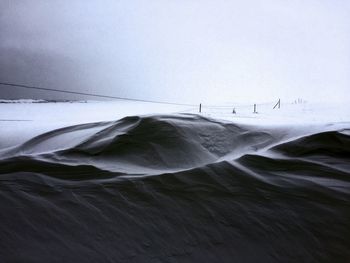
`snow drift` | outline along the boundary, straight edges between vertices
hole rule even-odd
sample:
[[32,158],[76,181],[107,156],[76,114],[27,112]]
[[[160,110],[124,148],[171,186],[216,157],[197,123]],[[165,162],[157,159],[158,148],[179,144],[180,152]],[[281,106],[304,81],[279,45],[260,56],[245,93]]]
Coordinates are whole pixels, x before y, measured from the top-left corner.
[[230,123],[188,114],[127,117],[117,121],[83,124],[66,127],[42,134],[22,144],[0,151],[0,206],[2,210],[0,229],[0,257],[3,261],[68,262],[296,262],[345,262],[350,259],[350,229],[349,225],[350,207],[350,147],[349,124],[323,126],[307,130],[290,127],[260,127]]

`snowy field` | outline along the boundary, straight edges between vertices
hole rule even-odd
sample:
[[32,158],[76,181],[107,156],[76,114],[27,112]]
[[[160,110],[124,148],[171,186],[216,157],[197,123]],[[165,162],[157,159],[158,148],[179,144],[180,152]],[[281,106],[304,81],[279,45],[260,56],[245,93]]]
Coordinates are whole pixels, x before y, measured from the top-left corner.
[[[274,103],[257,104],[257,114],[253,113],[254,109],[253,104],[235,103],[229,103],[221,105],[202,104],[202,110],[199,114],[199,106],[182,106],[163,104],[157,104],[141,102],[117,101],[85,101],[63,102],[47,102],[40,100],[36,101],[30,100],[19,100],[15,101],[5,100],[0,101],[0,148],[3,148],[19,144],[39,134],[55,129],[78,124],[106,121],[114,121],[127,116],[135,116],[155,114],[177,114],[181,113],[198,114],[207,117],[238,123],[256,125],[308,125],[345,123],[350,121],[350,107],[346,104],[329,105],[320,103],[282,103],[280,109],[273,109]],[[234,107],[236,114],[232,113]]]
[[198,107],[193,107],[124,102],[46,102],[21,101],[17,103],[0,103],[0,205],[2,213],[0,228],[0,261],[13,262],[229,262],[236,258],[240,262],[298,262],[350,262],[350,230],[349,223],[350,187],[350,117],[346,105],[333,107],[311,103],[282,104],[280,109],[273,109],[273,104],[257,104],[257,113],[253,113],[253,105],[235,104],[236,115],[230,105],[202,105],[202,112],[198,114]]

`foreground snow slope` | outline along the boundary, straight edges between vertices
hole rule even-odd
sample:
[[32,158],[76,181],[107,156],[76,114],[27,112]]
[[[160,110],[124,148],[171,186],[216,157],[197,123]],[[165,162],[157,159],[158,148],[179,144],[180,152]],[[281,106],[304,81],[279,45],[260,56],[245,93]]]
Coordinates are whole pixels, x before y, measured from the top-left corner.
[[349,223],[350,191],[350,126],[348,110],[342,106],[328,107],[312,104],[290,104],[274,111],[271,104],[257,105],[257,113],[252,113],[253,105],[235,105],[236,115],[229,104],[221,107],[202,105],[202,113],[198,115],[198,108],[140,103],[121,102],[53,103],[23,101],[19,103],[0,103],[0,205],[2,213],[0,223],[0,262],[198,262],[231,262],[234,258],[239,262],[350,262],[350,230]]
[[205,117],[195,114],[157,114],[127,117],[117,120],[74,125],[41,134],[17,146],[0,150],[0,205],[2,213],[0,223],[0,262],[7,262],[182,262],[241,262],[350,262],[350,231],[349,222],[350,192],[350,123],[304,124],[263,125],[263,118],[258,125],[242,124]]

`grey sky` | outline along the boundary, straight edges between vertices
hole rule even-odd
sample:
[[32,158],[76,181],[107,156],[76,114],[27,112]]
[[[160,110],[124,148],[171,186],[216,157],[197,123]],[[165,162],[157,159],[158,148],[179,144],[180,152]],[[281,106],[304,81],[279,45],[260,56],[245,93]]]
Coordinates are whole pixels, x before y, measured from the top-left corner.
[[[350,76],[350,1],[330,0],[287,1],[267,0],[226,1],[220,0],[146,0],[142,1],[60,0],[0,0],[0,81],[14,82],[24,84],[118,96],[135,97],[143,99],[178,101],[182,102],[254,100],[260,101],[273,100],[279,97],[290,100],[299,97],[311,100],[350,100]],[[7,98],[11,97],[66,98],[53,93],[41,93],[0,86],[0,97]]]

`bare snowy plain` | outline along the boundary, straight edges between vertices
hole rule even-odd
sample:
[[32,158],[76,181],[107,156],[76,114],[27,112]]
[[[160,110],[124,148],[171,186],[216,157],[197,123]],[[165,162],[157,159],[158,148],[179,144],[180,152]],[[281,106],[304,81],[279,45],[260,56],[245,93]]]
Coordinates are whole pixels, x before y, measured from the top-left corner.
[[282,104],[280,109],[273,109],[274,103],[257,104],[257,113],[253,113],[253,104],[202,105],[202,112],[198,114],[198,106],[181,106],[119,101],[53,102],[23,100],[9,101],[0,102],[0,205],[2,212],[0,228],[0,260],[6,262],[271,262],[348,262],[350,258],[350,111],[346,104],[335,106],[305,102]]
[[[83,101],[61,102],[47,102],[43,100],[0,100],[0,149],[22,143],[31,138],[42,133],[55,129],[78,124],[97,122],[114,121],[127,116],[138,116],[164,114],[199,114],[199,106],[181,106],[140,102],[118,101]],[[201,116],[227,121],[244,124],[277,126],[282,125],[287,125],[305,127],[309,128],[316,125],[326,129],[324,124],[331,125],[338,125],[342,123],[348,123],[350,120],[350,107],[345,103],[334,105],[329,105],[322,103],[292,102],[285,104],[279,109],[273,109],[275,102],[257,104],[257,110],[258,114],[254,114],[253,104],[241,103],[229,103],[217,106],[203,103]],[[231,113],[235,108],[236,114]]]

